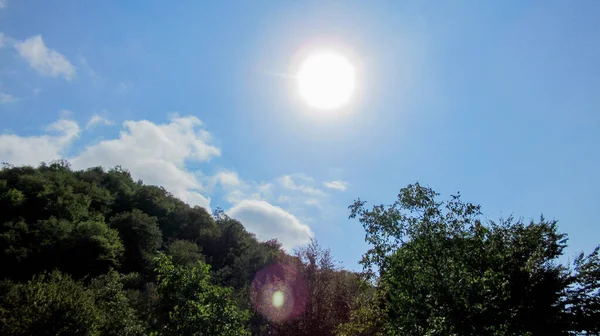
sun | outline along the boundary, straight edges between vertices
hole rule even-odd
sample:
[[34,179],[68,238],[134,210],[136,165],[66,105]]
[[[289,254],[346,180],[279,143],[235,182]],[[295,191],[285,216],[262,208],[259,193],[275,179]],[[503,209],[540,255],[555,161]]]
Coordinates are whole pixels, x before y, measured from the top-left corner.
[[301,97],[312,107],[324,110],[330,110],[338,108],[348,103],[355,89],[355,69],[348,59],[342,55],[334,52],[326,51],[311,53],[301,64],[297,76],[298,91]]

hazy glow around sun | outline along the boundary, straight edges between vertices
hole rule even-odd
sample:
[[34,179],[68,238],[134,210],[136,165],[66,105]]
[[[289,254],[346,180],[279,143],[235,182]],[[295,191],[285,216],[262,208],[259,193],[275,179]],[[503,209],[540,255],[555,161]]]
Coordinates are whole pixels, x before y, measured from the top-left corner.
[[310,55],[302,62],[297,75],[299,95],[312,107],[325,110],[334,109],[340,107],[349,101],[355,89],[355,70],[353,66],[345,56],[332,52],[318,52]]

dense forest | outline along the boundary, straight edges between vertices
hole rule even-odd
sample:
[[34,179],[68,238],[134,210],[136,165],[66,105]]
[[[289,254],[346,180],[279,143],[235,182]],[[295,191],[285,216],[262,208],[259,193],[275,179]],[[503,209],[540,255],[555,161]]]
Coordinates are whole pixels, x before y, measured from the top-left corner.
[[497,221],[484,220],[479,206],[463,202],[458,194],[443,202],[437,193],[416,183],[401,189],[393,204],[369,207],[359,198],[349,208],[349,216],[362,224],[369,247],[361,262],[365,270],[358,274],[341,269],[330,252],[315,241],[294,251],[285,251],[277,241],[260,241],[242,225],[217,208],[212,214],[200,207],[191,207],[160,187],[133,180],[128,171],[120,167],[107,170],[100,167],[74,172],[65,160],[36,167],[3,165],[0,178],[0,335],[491,335],[600,335],[600,249],[576,256],[571,266],[560,263],[568,238],[558,230],[557,221],[544,220],[526,222],[511,217]]

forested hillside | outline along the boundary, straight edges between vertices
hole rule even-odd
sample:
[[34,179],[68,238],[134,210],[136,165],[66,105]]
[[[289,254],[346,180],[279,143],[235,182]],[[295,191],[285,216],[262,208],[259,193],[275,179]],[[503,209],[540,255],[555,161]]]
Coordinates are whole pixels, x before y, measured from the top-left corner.
[[[257,335],[331,335],[340,323],[347,321],[358,291],[356,275],[339,269],[327,250],[321,249],[315,242],[291,255],[284,252],[277,241],[260,242],[237,221],[218,210],[212,215],[200,207],[190,207],[161,188],[134,181],[126,170],[94,168],[83,171],[72,171],[67,162],[61,161],[37,168],[5,166],[0,173],[0,258],[2,283],[0,310],[0,335],[241,335],[251,333]],[[283,301],[273,303],[273,296]]]
[[34,168],[5,165],[0,174],[0,335],[429,335],[549,335],[600,334],[600,257],[598,248],[590,254],[578,256],[571,267],[557,262],[566,246],[566,236],[558,231],[557,221],[541,220],[527,223],[511,218],[495,222],[483,222],[480,207],[453,196],[444,203],[434,191],[416,184],[403,188],[391,206],[377,205],[370,209],[360,199],[350,206],[350,217],[358,219],[365,229],[365,239],[372,246],[361,261],[366,271],[359,275],[339,268],[330,252],[314,242],[293,252],[283,250],[277,241],[260,241],[239,222],[217,209],[212,215],[203,208],[188,206],[161,187],[145,185],[119,167],[107,170],[99,167],[74,172],[64,160]]

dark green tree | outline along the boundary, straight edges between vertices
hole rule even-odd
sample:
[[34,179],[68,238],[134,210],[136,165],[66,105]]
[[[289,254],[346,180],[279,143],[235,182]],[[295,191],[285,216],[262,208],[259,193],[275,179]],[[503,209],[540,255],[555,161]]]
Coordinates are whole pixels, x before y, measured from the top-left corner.
[[152,217],[138,209],[134,209],[133,211],[124,213],[117,214],[110,219],[110,226],[118,231],[125,248],[124,261],[122,266],[123,272],[144,272],[152,270],[150,264],[153,256],[157,253],[162,243],[162,237],[156,217]]
[[189,241],[183,240],[174,240],[168,245],[167,252],[172,259],[174,263],[188,267],[193,267],[197,265],[199,261],[205,262],[204,257],[201,253],[201,249],[194,243]]
[[50,336],[59,335],[100,335],[101,320],[95,305],[95,300],[93,291],[86,289],[83,284],[72,280],[69,276],[56,272],[46,275],[35,276],[30,282],[19,284],[7,282],[2,284],[0,300],[0,334],[8,336],[27,335],[46,335]]
[[[388,334],[399,335],[567,335],[577,331],[593,332],[593,328],[585,325],[597,323],[586,316],[598,316],[593,303],[597,302],[598,291],[583,290],[587,284],[598,283],[597,266],[593,257],[580,261],[575,273],[556,262],[566,246],[566,235],[557,232],[557,222],[542,219],[538,222],[525,223],[511,218],[498,222],[480,223],[480,206],[462,202],[459,196],[454,196],[447,202],[437,201],[438,194],[429,188],[415,184],[401,189],[396,202],[389,206],[379,205],[367,210],[364,202],[357,200],[351,207],[351,218],[357,217],[366,230],[366,239],[372,246],[362,259],[367,280],[376,286],[385,303],[380,307],[387,317],[386,328]],[[569,298],[578,297],[588,309],[584,315],[568,303]],[[586,264],[592,271],[584,271]]]
[[159,320],[163,321],[163,325],[159,327],[158,334],[163,335],[249,335],[246,329],[248,316],[247,312],[239,310],[231,298],[232,290],[214,284],[210,276],[210,266],[200,261],[196,266],[190,269],[173,263],[168,256],[161,254],[156,258],[157,265],[158,281],[157,291],[161,305],[158,315]]
[[92,280],[90,287],[93,293],[100,326],[99,331],[101,335],[121,335],[126,336],[147,335],[149,328],[148,324],[144,319],[147,317],[137,311],[124,286],[127,277],[113,271]]

